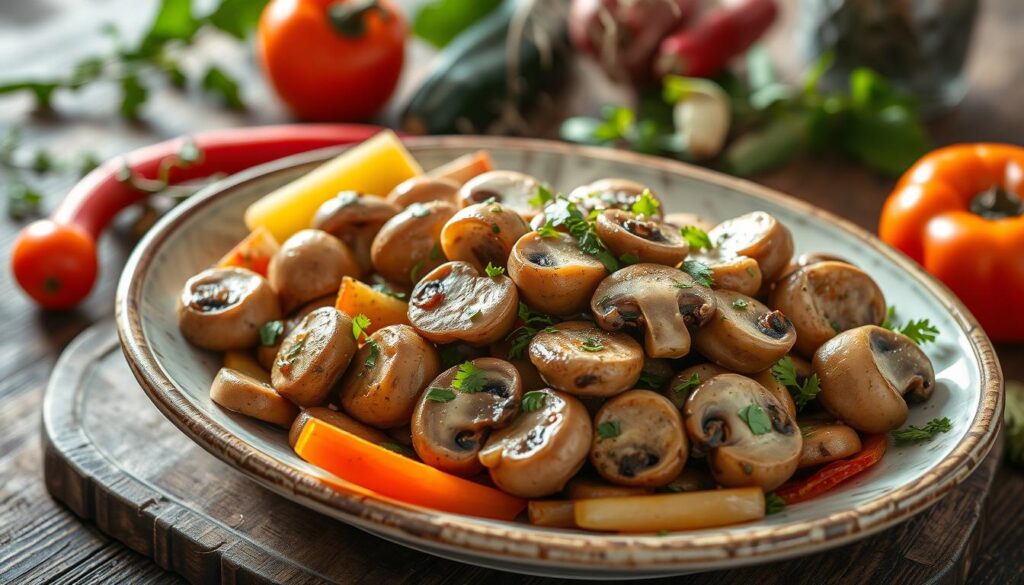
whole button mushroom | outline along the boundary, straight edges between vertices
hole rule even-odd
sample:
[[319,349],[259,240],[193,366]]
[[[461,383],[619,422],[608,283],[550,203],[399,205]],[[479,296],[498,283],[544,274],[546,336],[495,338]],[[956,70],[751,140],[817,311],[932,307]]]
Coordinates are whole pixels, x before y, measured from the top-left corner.
[[487,469],[492,480],[503,491],[524,498],[538,498],[559,492],[579,470],[587,459],[592,435],[592,423],[586,409],[579,400],[570,395],[549,389],[526,393],[523,398],[523,409],[510,425],[492,433],[478,456],[480,463]]
[[887,310],[884,295],[873,279],[862,270],[844,262],[824,261],[803,267],[777,283],[769,301],[770,305],[786,314],[792,321],[797,333],[796,350],[807,357],[812,356],[821,345],[841,332],[865,325],[877,325],[883,322]]
[[663,206],[659,198],[644,185],[632,180],[620,178],[605,178],[578,187],[572,190],[567,197],[585,216],[596,210],[616,209],[629,211],[646,190],[658,202],[657,211],[653,214],[652,219],[661,219]]
[[788,265],[794,253],[794,246],[791,232],[773,216],[763,211],[755,211],[720,223],[707,234],[714,244],[713,253],[721,258],[744,256],[754,259],[759,265],[764,283],[772,283],[780,277]]
[[530,307],[547,314],[558,315],[578,314],[588,310],[594,291],[608,273],[600,261],[582,251],[571,236],[561,233],[551,237],[542,237],[539,233],[531,232],[520,238],[513,247],[508,259],[507,268],[508,275],[516,284],[522,297]]
[[797,409],[792,395],[784,384],[777,379],[770,368],[760,372],[748,374],[749,377],[759,383],[774,396],[783,406],[792,418],[797,418]]
[[931,397],[935,387],[935,376],[933,367],[927,355],[908,337],[878,326],[868,325],[845,331],[829,340],[815,352],[812,366],[820,381],[818,400],[827,411],[853,428],[868,433],[880,433],[899,428],[906,420],[908,412],[907,402],[922,402]]
[[462,186],[459,192],[459,199],[463,207],[475,204],[488,202],[499,203],[522,216],[524,220],[528,221],[541,211],[538,205],[531,202],[538,194],[538,190],[542,185],[536,178],[520,172],[504,170],[497,170],[484,173],[472,178]]
[[694,347],[704,356],[721,366],[736,372],[751,374],[765,370],[787,354],[797,341],[797,333],[789,319],[778,310],[773,311],[757,300],[733,291],[718,290],[714,293],[716,297],[716,314],[694,334]]
[[600,475],[610,482],[621,485],[654,487],[667,485],[680,473],[687,459],[688,446],[681,415],[673,403],[660,394],[647,390],[630,390],[607,401],[598,412],[593,421],[595,432],[590,452],[590,460]]
[[712,474],[718,484],[729,487],[759,486],[768,493],[789,479],[796,470],[802,449],[802,437],[797,424],[770,392],[750,378],[736,374],[721,374],[704,382],[690,395],[685,407],[684,417],[687,434],[696,447],[706,454]]
[[856,265],[842,257],[832,254],[824,252],[812,252],[803,254],[791,261],[784,272],[779,278],[779,281],[787,277],[801,268],[822,262],[829,261],[841,262],[855,266]]
[[279,319],[281,312],[277,295],[266,280],[260,275],[245,269],[235,268],[213,268],[202,272],[187,281],[178,300],[177,309],[177,320],[183,336],[191,343],[201,348],[218,351],[251,348],[259,342],[259,329],[265,322]]
[[798,422],[803,439],[803,447],[797,468],[803,468],[817,466],[852,456],[862,450],[862,443],[858,434],[854,429],[829,417],[816,416],[812,418],[800,419]]
[[606,397],[620,393],[633,387],[639,378],[644,364],[644,355],[640,344],[624,333],[608,332],[587,321],[567,321],[538,332],[529,343],[529,358],[547,384],[556,389],[580,396]]
[[596,230],[598,235],[611,252],[618,257],[633,256],[639,262],[678,266],[686,257],[689,251],[689,245],[681,235],[678,229],[649,217],[611,208],[602,212],[596,219]]
[[414,285],[421,277],[446,261],[440,243],[440,235],[444,225],[457,211],[456,206],[443,200],[424,203],[414,203],[386,222],[377,234],[371,247],[371,258],[375,270],[388,281],[405,285]]
[[[522,386],[517,370],[508,362],[494,358],[480,358],[471,362],[472,366],[461,365],[450,368],[431,382],[428,389],[418,400],[412,420],[413,447],[422,461],[446,472],[466,476],[474,475],[483,470],[477,456],[491,432],[508,424],[518,413]],[[458,379],[459,388],[452,387]]]
[[686,401],[692,393],[702,383],[720,374],[731,373],[726,369],[712,363],[703,363],[685,368],[676,374],[662,390],[662,394],[671,401],[680,410],[684,409]]
[[404,208],[414,203],[427,203],[433,201],[442,201],[458,205],[458,195],[460,184],[450,179],[425,175],[421,175],[407,179],[394,188],[385,198],[388,203]]
[[362,195],[353,191],[344,191],[322,204],[313,217],[313,227],[324,231],[336,237],[348,246],[355,256],[363,273],[372,272],[371,245],[377,233],[386,222],[401,211],[399,206],[386,202],[383,198],[373,195]]
[[237,412],[268,423],[287,428],[298,415],[298,408],[280,395],[272,388],[250,376],[229,368],[221,368],[215,377],[210,390],[210,398],[217,404],[229,410]]
[[372,334],[353,359],[352,364],[340,384],[339,398],[342,408],[355,419],[379,428],[389,428],[409,424],[419,396],[430,380],[440,372],[441,366],[436,349],[408,325],[393,325],[381,329]]
[[294,447],[306,423],[312,418],[318,419],[355,435],[363,439],[378,445],[384,443],[391,442],[391,438],[381,431],[368,425],[362,423],[342,412],[323,407],[311,407],[303,410],[295,419],[290,428],[288,438],[290,446]]
[[639,328],[644,331],[646,352],[649,357],[662,358],[678,358],[688,354],[691,346],[690,328],[697,328],[707,323],[716,312],[715,296],[712,290],[695,282],[691,276],[679,270],[657,264],[634,264],[605,277],[594,294],[591,306],[597,324],[604,329],[614,332],[626,328]]
[[704,254],[694,257],[699,261],[708,265],[711,270],[713,282],[712,287],[717,290],[730,290],[749,296],[757,296],[764,284],[763,276],[757,261],[750,257],[742,256],[723,258],[712,255]]
[[493,202],[469,205],[456,213],[444,226],[441,233],[441,244],[443,252],[448,259],[468,262],[482,272],[488,264],[504,268],[514,245],[521,237],[529,231],[529,227],[519,214],[500,203]]
[[336,293],[344,276],[358,277],[362,271],[355,256],[343,242],[322,230],[306,228],[289,237],[270,261],[268,269],[268,280],[281,298],[282,308],[287,312],[302,304],[322,296]]
[[356,343],[352,336],[352,321],[348,316],[331,307],[323,307],[308,314],[298,326],[283,340],[271,373],[272,385],[276,391],[301,407],[316,406],[323,403],[329,392],[348,366],[356,349]]
[[445,263],[425,276],[411,292],[408,313],[410,323],[422,336],[435,343],[444,344],[461,340],[476,345],[486,345],[502,339],[512,328],[517,314],[518,296],[515,284],[505,275],[491,277],[481,274],[471,265],[465,262],[458,261]]

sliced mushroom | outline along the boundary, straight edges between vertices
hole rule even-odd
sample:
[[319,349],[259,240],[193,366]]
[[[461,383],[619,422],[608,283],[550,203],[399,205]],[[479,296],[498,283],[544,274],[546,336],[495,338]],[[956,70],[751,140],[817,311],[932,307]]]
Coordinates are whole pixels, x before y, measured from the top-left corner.
[[353,363],[339,385],[339,400],[343,409],[355,419],[378,428],[388,428],[409,424],[418,398],[425,387],[441,370],[439,357],[434,347],[408,325],[393,325],[382,328],[371,335],[353,359]]
[[535,409],[521,412],[509,425],[491,434],[478,456],[480,462],[488,471],[493,482],[502,490],[523,498],[543,497],[561,491],[569,479],[577,473],[586,460],[591,441],[592,427],[590,417],[582,403],[571,395],[547,389],[524,396]]
[[324,231],[336,237],[346,244],[355,256],[363,273],[370,272],[373,268],[371,258],[371,245],[376,235],[385,223],[400,212],[401,208],[375,195],[362,195],[353,191],[344,191],[320,206],[313,218],[313,227]]
[[492,430],[506,426],[517,414],[522,393],[522,386],[517,370],[508,362],[494,358],[480,358],[471,362],[479,373],[480,390],[472,392],[451,387],[461,366],[452,367],[430,382],[428,391],[418,400],[412,420],[413,447],[422,461],[446,472],[467,476],[475,475],[483,469],[477,456]]
[[864,325],[877,325],[882,323],[886,314],[886,303],[882,291],[867,273],[851,265],[842,262],[826,261],[809,265],[798,270],[777,284],[771,296],[770,304],[787,315],[792,320],[797,332],[796,350],[809,358],[825,342],[841,332]]
[[271,371],[281,344],[284,339],[312,311],[322,307],[331,307],[335,305],[337,295],[332,293],[309,302],[297,309],[286,319],[282,320],[282,331],[273,344],[264,346],[262,337],[256,352],[257,358],[260,363],[267,371]]
[[626,328],[642,328],[645,336],[645,347],[648,357],[675,358],[686,356],[690,351],[691,339],[689,328],[697,328],[708,322],[715,313],[715,297],[712,290],[695,282],[687,273],[665,266],[652,264],[634,264],[605,277],[594,294],[591,307],[598,325],[609,331],[617,331]]
[[217,404],[225,408],[271,424],[287,428],[299,413],[298,408],[280,395],[271,387],[250,376],[229,368],[221,368],[215,377],[210,389],[210,398]]
[[927,355],[910,339],[899,333],[873,325],[867,325],[843,332],[823,344],[814,355],[812,366],[820,381],[818,400],[829,413],[856,429],[868,433],[879,433],[899,428],[907,418],[907,402],[921,402],[929,399],[935,388],[934,369]]
[[674,376],[662,390],[662,394],[671,401],[679,411],[683,409],[688,398],[702,383],[719,374],[730,373],[727,369],[712,363],[702,363],[684,369]]
[[529,231],[529,227],[519,214],[500,203],[494,202],[469,205],[456,213],[444,226],[441,233],[441,245],[445,255],[450,260],[460,260],[470,263],[481,272],[490,264],[497,267],[505,267],[512,249],[516,242]]
[[685,426],[690,439],[707,455],[711,471],[717,482],[728,487],[759,486],[767,492],[773,490],[791,477],[796,470],[802,448],[800,429],[774,396],[754,380],[737,374],[721,374],[702,383],[690,396],[685,407]]
[[778,310],[774,311],[755,299],[732,291],[720,290],[715,292],[717,309],[713,318],[695,333],[694,346],[703,355],[717,364],[735,372],[746,373],[755,373],[769,368],[790,351],[797,339],[797,333],[788,318]]
[[479,203],[491,202],[498,203],[521,215],[524,220],[528,221],[541,210],[530,201],[537,196],[541,184],[536,178],[517,171],[499,170],[486,172],[471,179],[464,184],[459,191],[459,198],[463,206],[467,206]]
[[596,232],[607,247],[618,257],[635,257],[637,262],[678,266],[686,257],[689,251],[689,245],[676,228],[652,218],[616,209],[610,209],[602,212],[596,219]]
[[283,340],[271,373],[272,384],[275,390],[296,404],[306,407],[320,405],[326,398],[330,390],[348,366],[356,349],[356,343],[352,335],[352,323],[350,317],[331,307],[324,307],[310,312],[295,329]]
[[797,468],[813,467],[849,457],[861,451],[862,444],[858,433],[851,427],[836,421],[830,417],[816,416],[798,420],[803,440],[803,446]]
[[336,293],[344,276],[359,277],[362,271],[355,256],[341,240],[321,230],[307,229],[298,232],[286,240],[270,261],[268,269],[268,280],[281,298],[282,308],[287,312],[307,302],[322,296]]
[[422,336],[435,343],[449,343],[459,340],[478,345],[486,345],[502,339],[511,330],[517,314],[518,296],[515,284],[505,275],[493,277],[483,276],[469,263],[456,261],[444,264],[425,276],[413,289],[410,299],[408,314],[411,323]]
[[508,274],[516,284],[522,297],[529,306],[543,313],[555,315],[570,315],[588,311],[593,292],[608,273],[600,261],[580,250],[574,239],[569,235],[560,233],[555,237],[541,237],[537,232],[531,232],[520,238],[512,249],[507,266]]
[[653,489],[644,486],[620,485],[610,483],[601,478],[587,474],[584,472],[570,479],[564,490],[564,496],[571,500],[640,495],[652,494]]
[[414,203],[427,203],[431,201],[444,201],[458,206],[458,195],[460,184],[450,179],[425,175],[421,175],[407,179],[394,188],[385,198],[388,203],[404,208]]
[[783,406],[791,418],[797,419],[797,409],[791,393],[773,374],[771,368],[756,373],[748,374],[748,377],[758,382],[776,398]]
[[610,482],[622,485],[656,487],[668,484],[680,473],[687,459],[688,446],[679,410],[664,396],[648,390],[631,390],[614,397],[605,403],[598,412],[593,421],[595,432],[590,452],[590,460],[600,475]]
[[374,240],[371,249],[371,258],[375,270],[388,281],[404,285],[414,285],[423,276],[446,261],[440,243],[440,235],[444,225],[457,211],[456,206],[443,200],[424,203],[414,203],[392,218],[381,228]]
[[180,330],[188,341],[201,348],[218,351],[251,348],[259,342],[259,329],[266,322],[280,318],[281,312],[277,296],[265,278],[251,271],[238,268],[213,268],[202,272],[187,281],[178,300],[177,317]]
[[644,355],[640,344],[624,333],[608,332],[587,321],[568,321],[539,332],[532,339],[529,346],[529,358],[537,368],[542,378],[552,387],[575,395],[605,397],[614,395],[634,387],[643,369]]
[[752,258],[758,262],[765,283],[774,282],[783,273],[794,253],[793,237],[790,231],[772,215],[762,211],[755,211],[720,223],[707,234],[715,246],[714,251],[721,258],[744,256]]
[[[645,185],[631,180],[619,178],[605,178],[577,187],[570,192],[567,198],[571,201],[586,215],[595,210],[616,209],[629,211],[644,192],[649,190]],[[659,220],[662,216],[664,207],[655,193],[651,192],[651,196],[659,203],[658,210],[654,216]]]
[[362,423],[342,412],[323,407],[310,407],[302,411],[294,421],[291,426],[288,437],[290,446],[294,447],[306,423],[312,418],[323,421],[375,444],[379,445],[390,442],[391,438],[386,434],[368,425]]

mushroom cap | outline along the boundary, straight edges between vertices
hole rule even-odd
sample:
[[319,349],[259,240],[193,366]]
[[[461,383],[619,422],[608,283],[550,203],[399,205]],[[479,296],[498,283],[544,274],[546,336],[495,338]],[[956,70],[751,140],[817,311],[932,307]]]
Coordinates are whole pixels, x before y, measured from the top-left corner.
[[702,363],[685,368],[675,375],[662,390],[662,394],[671,401],[681,412],[685,407],[686,401],[696,388],[706,381],[717,375],[732,372],[714,363]]
[[[431,400],[425,392],[418,400],[412,420],[412,434],[413,446],[417,454],[425,463],[447,472],[467,476],[474,475],[483,470],[477,456],[492,430],[505,426],[516,416],[522,394],[522,384],[517,370],[507,361],[489,357],[476,359],[472,363],[482,374],[484,381],[483,389],[478,392],[467,392],[453,389],[455,398],[447,402]],[[429,384],[429,388],[451,389],[460,366],[454,366],[437,377]]]
[[791,232],[773,216],[763,211],[755,211],[720,223],[707,234],[715,245],[715,249],[720,257],[747,256],[757,261],[765,283],[772,283],[783,273],[794,253],[794,246]]
[[887,310],[885,298],[880,288],[868,274],[856,267],[843,262],[823,261],[800,268],[783,280],[777,283],[768,304],[788,315],[797,331],[796,351],[810,358],[820,346],[839,332],[865,325],[877,325],[883,322]]
[[281,312],[277,295],[266,280],[257,273],[242,268],[212,268],[195,275],[187,281],[177,301],[177,316],[179,327],[184,337],[191,343],[202,348],[217,351],[251,348],[259,343],[259,329],[264,323],[280,318]]
[[683,228],[689,226],[697,227],[707,232],[713,229],[716,224],[710,220],[694,213],[678,212],[674,212],[665,214],[663,222],[677,228]]
[[299,413],[298,408],[280,395],[271,387],[248,375],[229,368],[221,368],[215,377],[210,389],[210,398],[217,404],[225,408],[271,424],[287,428]]
[[630,255],[636,257],[638,262],[661,264],[674,267],[683,262],[689,251],[689,245],[677,229],[654,218],[634,215],[630,212],[617,209],[607,209],[596,217],[596,232],[606,246],[618,257]]
[[849,457],[861,451],[862,443],[857,432],[851,427],[836,421],[831,417],[816,416],[803,418],[798,421],[803,440],[803,446],[797,468],[813,467]]
[[507,265],[508,275],[516,284],[522,297],[529,306],[541,312],[554,315],[571,315],[588,311],[593,292],[608,273],[600,261],[579,249],[574,239],[567,234],[561,233],[556,237],[542,237],[535,231],[521,237],[512,248]]
[[776,398],[783,406],[789,414],[791,418],[797,419],[797,409],[792,395],[786,386],[779,381],[772,372],[771,367],[760,372],[747,374],[752,379],[758,382]]
[[378,445],[389,442],[391,437],[377,429],[362,423],[346,414],[329,408],[316,406],[304,409],[295,419],[290,428],[288,437],[289,445],[294,447],[306,423],[312,418],[318,419],[355,435],[365,440]]
[[594,292],[591,308],[598,325],[606,330],[615,331],[628,327],[642,328],[645,336],[645,348],[648,356],[659,358],[678,358],[689,354],[691,342],[689,328],[705,325],[715,312],[715,296],[711,289],[695,282],[691,276],[677,269],[657,264],[642,263],[629,266],[606,277]]
[[639,378],[644,364],[644,354],[640,344],[624,333],[606,331],[587,321],[567,321],[536,333],[529,345],[529,358],[547,384],[556,389],[576,395],[605,397],[615,395],[633,387]]
[[314,215],[312,223],[313,228],[321,230],[335,236],[348,246],[355,256],[363,273],[371,271],[372,267],[370,248],[375,235],[386,222],[402,210],[399,206],[387,202],[377,195],[362,195],[354,191],[343,191],[320,206]]
[[773,311],[755,299],[733,291],[719,290],[714,293],[716,297],[716,314],[694,334],[694,347],[703,355],[712,361],[732,371],[743,373],[755,373],[769,368],[788,353],[797,340],[797,333],[789,319],[778,311]]
[[490,200],[499,203],[521,215],[524,220],[528,221],[541,210],[529,201],[537,196],[541,182],[532,176],[520,172],[505,170],[498,170],[483,173],[469,180],[460,188],[458,196],[463,206],[486,202]]
[[389,428],[409,424],[417,400],[429,381],[435,377],[441,369],[440,359],[435,348],[408,325],[391,325],[374,332],[353,359],[353,363],[339,385],[338,398],[343,409],[355,419],[378,428]]
[[[610,209],[631,210],[633,205],[648,188],[639,182],[621,178],[604,178],[578,187],[572,190],[567,197],[586,217],[591,211]],[[655,215],[659,220],[662,216],[664,207],[659,197],[652,190],[651,195],[659,202],[658,210]]]
[[516,242],[529,231],[528,225],[517,212],[507,208],[499,202],[469,205],[458,211],[444,226],[441,233],[441,245],[445,255],[450,260],[458,260],[468,262],[482,272],[489,263],[498,267],[505,267],[511,251]]
[[543,405],[530,412],[520,412],[509,425],[492,433],[478,456],[482,465],[488,469],[492,481],[502,490],[522,498],[537,498],[560,492],[569,479],[577,473],[587,459],[592,435],[592,423],[586,409],[580,401],[571,395],[548,389],[535,391],[543,394]]
[[[614,484],[656,487],[668,484],[680,473],[687,459],[688,445],[680,412],[666,397],[652,391],[637,389],[620,394],[607,401],[598,412],[593,421],[595,432],[590,452],[590,461],[601,476]],[[613,436],[602,436],[602,428],[613,428],[618,432]]]
[[404,208],[414,203],[426,203],[432,201],[444,201],[458,206],[458,195],[460,184],[448,178],[438,177],[427,175],[420,175],[409,178],[398,185],[385,197],[388,203]]
[[413,203],[385,223],[378,232],[371,245],[371,258],[375,270],[388,281],[403,285],[413,285],[424,275],[446,261],[440,243],[440,234],[445,224],[457,211],[456,206],[443,200],[424,203]]
[[322,307],[309,313],[295,329],[283,340],[271,372],[271,378],[274,389],[283,396],[301,406],[316,406],[323,403],[331,389],[344,372],[356,351],[356,343],[352,336],[352,321],[348,316],[332,307]]
[[304,303],[325,295],[336,293],[344,276],[359,277],[362,271],[357,259],[347,245],[337,238],[319,229],[306,229],[298,232],[287,239],[270,261],[268,269],[268,280],[280,297],[283,309],[287,312]]
[[[783,407],[770,392],[750,378],[736,374],[720,374],[704,382],[690,395],[685,407],[685,425],[690,440],[706,454],[713,475],[718,483],[728,487],[759,486],[767,492],[776,488],[792,476],[796,469],[802,448],[802,440],[799,428]],[[759,411],[768,417],[767,429],[746,422],[742,416],[754,417]],[[752,425],[760,433],[755,435]]]
[[855,429],[868,433],[886,432],[900,427],[908,417],[907,401],[918,402],[929,399],[935,386],[934,369],[927,355],[911,340],[902,334],[872,325],[866,325],[840,333],[822,345],[814,355],[812,366],[820,381],[818,401],[829,413]]
[[748,296],[756,296],[764,284],[762,272],[756,260],[747,256],[721,257],[714,253],[705,251],[692,257],[696,260],[705,264],[711,269],[713,282],[712,288],[738,292]]
[[272,368],[282,342],[299,324],[312,311],[322,307],[334,307],[336,302],[337,294],[330,294],[306,303],[291,313],[283,322],[283,331],[278,337],[275,344],[270,346],[262,345],[262,338],[256,350],[257,359],[262,367],[269,372]]
[[455,261],[443,264],[425,276],[414,288],[410,297],[408,313],[410,322],[422,336],[435,343],[449,343],[459,340],[478,345],[486,345],[502,339],[512,328],[517,314],[518,304],[518,292],[512,280],[504,275],[493,277],[483,276],[471,265],[465,262]]

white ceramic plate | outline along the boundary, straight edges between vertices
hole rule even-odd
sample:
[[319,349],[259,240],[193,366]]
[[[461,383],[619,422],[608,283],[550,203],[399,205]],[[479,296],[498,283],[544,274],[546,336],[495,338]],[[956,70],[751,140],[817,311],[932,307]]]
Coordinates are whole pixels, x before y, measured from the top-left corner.
[[144,390],[169,419],[206,449],[281,495],[388,539],[438,555],[490,567],[535,574],[593,578],[649,577],[771,561],[810,553],[847,543],[901,522],[930,505],[967,476],[986,455],[994,441],[1002,407],[1000,372],[992,347],[970,314],[945,288],[904,257],[855,226],[808,205],[753,184],[676,162],[617,151],[533,140],[475,137],[410,138],[409,148],[426,169],[481,148],[490,151],[498,168],[526,171],[564,191],[601,177],[625,177],[646,184],[663,198],[668,212],[690,211],[717,221],[758,209],[774,214],[793,231],[798,252],[825,251],[851,260],[875,277],[901,319],[927,318],[942,331],[937,342],[926,347],[937,373],[937,387],[931,401],[911,409],[909,424],[922,424],[935,417],[948,416],[953,430],[924,445],[890,448],[882,461],[866,473],[819,498],[752,524],[657,537],[609,535],[557,530],[457,516],[339,492],[318,479],[322,473],[299,458],[289,449],[285,432],[219,408],[209,400],[208,390],[221,358],[188,345],[177,330],[174,308],[176,296],[187,278],[211,264],[247,233],[242,221],[243,210],[251,202],[336,154],[340,149],[305,154],[254,168],[214,185],[164,217],[136,249],[125,270],[117,293],[117,323],[126,355]]

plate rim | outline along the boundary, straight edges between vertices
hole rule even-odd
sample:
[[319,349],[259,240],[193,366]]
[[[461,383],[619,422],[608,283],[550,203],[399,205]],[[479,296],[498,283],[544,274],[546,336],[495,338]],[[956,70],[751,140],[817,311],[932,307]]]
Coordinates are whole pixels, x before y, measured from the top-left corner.
[[124,267],[115,297],[115,318],[123,352],[137,380],[152,401],[170,421],[208,451],[278,493],[371,532],[381,532],[393,539],[414,541],[422,547],[473,554],[538,567],[564,566],[652,571],[689,571],[778,560],[838,546],[888,528],[921,512],[969,476],[989,452],[996,438],[1002,411],[1002,375],[995,349],[971,313],[945,286],[911,260],[859,226],[811,204],[758,184],[678,161],[605,148],[582,146],[540,139],[480,136],[436,136],[403,138],[409,149],[508,149],[638,164],[663,173],[680,175],[745,194],[837,226],[894,263],[946,307],[969,341],[980,371],[980,401],[968,431],[947,457],[913,482],[856,507],[782,526],[764,527],[739,534],[706,533],[702,534],[675,533],[664,537],[539,531],[523,524],[485,522],[473,518],[436,512],[385,499],[338,491],[326,480],[278,461],[243,440],[193,406],[164,371],[144,337],[139,309],[145,277],[156,253],[180,225],[202,209],[254,179],[306,164],[320,163],[348,147],[332,147],[298,154],[246,169],[212,185],[168,213],[141,239]]

